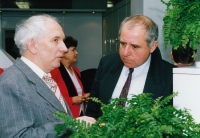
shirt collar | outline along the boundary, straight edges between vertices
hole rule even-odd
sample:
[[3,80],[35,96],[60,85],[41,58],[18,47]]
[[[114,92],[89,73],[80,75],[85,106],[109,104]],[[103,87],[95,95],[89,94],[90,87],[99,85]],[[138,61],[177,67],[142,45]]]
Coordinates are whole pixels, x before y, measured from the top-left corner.
[[35,64],[31,61],[25,57],[23,56],[21,56],[21,59],[24,63],[25,61],[25,65],[26,63],[37,75],[41,78],[45,75],[51,76],[51,74],[49,73],[47,74]]
[[[151,54],[146,61],[147,62],[145,62],[141,65],[135,68],[134,69],[133,74],[132,72],[133,78],[134,78],[141,75],[141,74],[146,73],[147,73],[150,65],[151,59]],[[126,72],[124,72],[127,76],[129,72],[129,68],[125,66],[124,65],[123,70]]]

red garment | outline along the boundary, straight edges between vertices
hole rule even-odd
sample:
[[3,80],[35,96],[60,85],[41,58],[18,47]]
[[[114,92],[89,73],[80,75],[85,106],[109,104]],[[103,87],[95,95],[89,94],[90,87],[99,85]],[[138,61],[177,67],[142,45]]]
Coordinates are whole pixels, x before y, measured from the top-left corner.
[[2,74],[4,70],[1,68],[0,69],[0,74]]
[[[58,85],[62,95],[66,101],[69,106],[70,109],[72,113],[74,118],[75,118],[79,117],[80,111],[80,104],[72,104],[72,97],[69,97],[68,90],[63,79],[61,74],[58,68],[55,69],[50,72],[52,76],[52,77],[56,82]],[[83,90],[82,95],[84,95],[84,91],[82,83],[78,78],[78,77],[75,72],[76,77],[82,89]],[[80,71],[77,67],[73,66],[72,68],[80,75]]]

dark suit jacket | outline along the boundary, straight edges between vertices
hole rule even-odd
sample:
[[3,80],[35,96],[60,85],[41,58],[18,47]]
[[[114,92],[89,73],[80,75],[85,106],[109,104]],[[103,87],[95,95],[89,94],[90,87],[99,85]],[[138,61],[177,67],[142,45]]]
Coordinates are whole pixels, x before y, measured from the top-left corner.
[[[59,119],[54,116],[54,112],[59,110],[64,112],[64,109],[56,97],[53,93],[38,75],[35,74],[24,62],[19,59],[17,59],[15,63],[10,67],[4,71],[4,72],[0,77],[0,138],[11,138],[15,137],[16,138],[20,137],[29,138],[54,138],[56,134],[55,130],[55,126],[62,123]],[[69,113],[71,116],[71,112],[69,108],[66,103],[66,105]]]
[[[91,92],[91,96],[89,97],[96,97],[102,101],[103,103],[108,104],[109,100],[110,100],[115,87],[117,83],[122,70],[124,64],[120,58],[119,54],[115,54],[117,55],[110,55],[102,58],[99,64],[95,77]],[[144,92],[148,93],[152,93],[154,99],[160,97],[160,96],[164,96],[164,97],[169,95],[172,94],[173,88],[173,75],[172,68],[175,67],[175,66],[163,60],[162,60],[160,52],[158,48],[152,53],[151,60],[151,61],[144,88],[143,91]],[[90,100],[87,107],[86,114],[87,116],[91,116],[92,117],[97,118],[102,115],[99,104],[95,103]],[[169,104],[172,104],[172,100],[171,103]]]

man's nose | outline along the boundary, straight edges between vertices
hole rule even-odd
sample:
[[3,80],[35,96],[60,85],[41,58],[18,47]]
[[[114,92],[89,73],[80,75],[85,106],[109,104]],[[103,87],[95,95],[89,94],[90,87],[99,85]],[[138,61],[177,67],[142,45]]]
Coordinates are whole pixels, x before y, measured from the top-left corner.
[[67,52],[68,50],[68,49],[64,43],[65,42],[62,42],[60,50],[64,52]]
[[126,46],[124,49],[123,53],[124,55],[128,55],[130,52],[130,47],[131,46],[127,45]]

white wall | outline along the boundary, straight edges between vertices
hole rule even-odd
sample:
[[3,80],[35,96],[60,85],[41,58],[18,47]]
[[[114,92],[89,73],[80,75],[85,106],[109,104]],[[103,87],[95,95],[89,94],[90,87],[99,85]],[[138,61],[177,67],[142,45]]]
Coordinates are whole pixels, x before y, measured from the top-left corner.
[[64,18],[64,33],[65,31],[66,35],[70,35],[77,39],[78,41],[78,45],[77,49],[79,53],[77,62],[76,65],[80,68],[78,69],[84,70],[90,68],[97,68],[99,61],[102,56],[102,17],[100,13],[96,14],[70,14]]
[[11,66],[15,60],[6,52],[2,49],[0,47],[0,60],[1,58],[0,63],[0,68],[5,69]]
[[135,0],[131,0],[131,14],[141,14],[145,15],[149,17],[158,25],[159,29],[159,38],[158,36],[159,45],[158,45],[160,49],[163,59],[171,63],[173,63],[173,62],[170,57],[171,47],[169,47],[165,50],[164,48],[162,32],[163,19],[165,12],[166,6],[159,0],[139,0],[141,1]]
[[[78,45],[77,49],[79,53],[77,63],[75,64],[81,71],[90,68],[97,68],[99,61],[102,56],[102,14],[100,13],[94,13],[96,14],[88,13],[64,13],[66,14],[58,13],[48,13],[58,18],[62,27],[66,35],[70,35],[77,39],[78,41]],[[2,35],[3,40],[1,43],[0,47],[4,48],[5,42],[4,43],[5,37],[4,30],[14,30],[15,28],[16,23],[23,19],[33,15],[33,13],[29,12],[3,12],[1,16],[2,29],[0,30],[3,30]]]
[[166,6],[159,0],[154,0],[148,1],[150,0],[144,0],[143,7],[144,5],[144,12],[143,14],[149,17],[156,22],[159,28],[159,39],[158,37],[159,44],[159,48],[160,48],[163,59],[164,59],[172,63],[173,63],[173,62],[170,57],[171,47],[172,46],[168,46],[166,50],[165,50],[164,46],[164,42],[162,33],[163,19],[165,12]]

